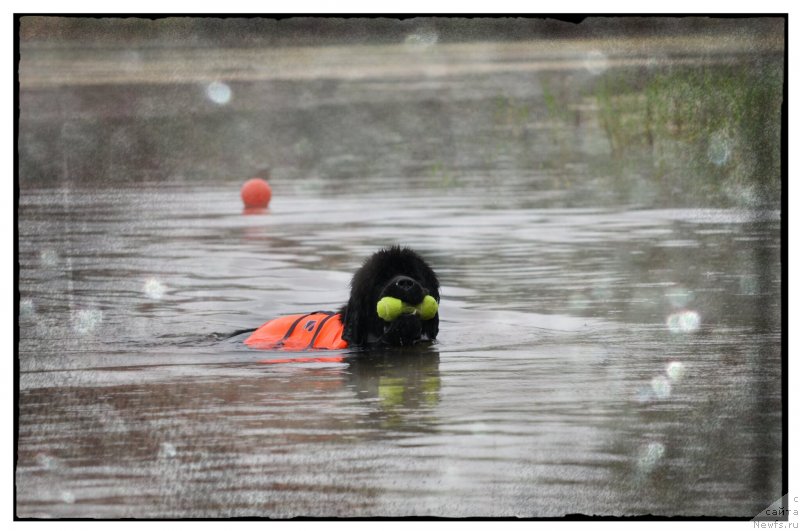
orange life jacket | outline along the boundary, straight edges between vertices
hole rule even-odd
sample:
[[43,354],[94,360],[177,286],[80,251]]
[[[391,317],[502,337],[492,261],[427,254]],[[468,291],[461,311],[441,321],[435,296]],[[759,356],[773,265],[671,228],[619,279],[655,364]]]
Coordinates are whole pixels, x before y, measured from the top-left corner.
[[341,338],[344,328],[340,314],[332,312],[313,312],[308,314],[295,314],[274,319],[264,324],[253,332],[243,343],[249,347],[263,349],[299,350],[314,349],[345,349],[349,344]]

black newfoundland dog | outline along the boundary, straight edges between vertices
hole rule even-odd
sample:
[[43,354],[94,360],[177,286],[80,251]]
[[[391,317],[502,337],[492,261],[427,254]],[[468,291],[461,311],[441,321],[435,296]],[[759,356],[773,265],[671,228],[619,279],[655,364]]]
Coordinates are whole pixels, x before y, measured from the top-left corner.
[[350,298],[340,311],[344,329],[341,337],[352,346],[362,346],[377,344],[403,346],[426,340],[431,341],[437,337],[439,325],[438,310],[432,318],[423,320],[418,313],[404,313],[392,321],[387,322],[379,316],[375,306],[384,297],[393,297],[410,306],[420,305],[426,296],[432,296],[438,305],[440,300],[439,282],[432,268],[415,252],[408,248],[392,247],[375,252],[355,274],[352,280]]
[[248,347],[264,349],[301,350],[314,349],[340,349],[350,347],[365,347],[377,345],[396,346],[407,346],[423,341],[432,341],[437,337],[439,324],[438,305],[440,300],[438,279],[429,265],[413,250],[396,246],[380,250],[372,255],[355,274],[352,280],[349,301],[337,312],[321,311],[281,317],[268,322],[257,329],[244,342]]

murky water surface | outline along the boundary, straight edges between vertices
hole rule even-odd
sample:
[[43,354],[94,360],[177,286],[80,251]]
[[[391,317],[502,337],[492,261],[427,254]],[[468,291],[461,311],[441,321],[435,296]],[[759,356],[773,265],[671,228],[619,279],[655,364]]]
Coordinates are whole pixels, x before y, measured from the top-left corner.
[[[176,182],[112,183],[113,174],[88,186],[66,175],[90,164],[73,150],[52,164],[65,174],[47,186],[23,185],[19,205],[20,376],[17,514],[26,517],[559,516],[570,513],[753,516],[781,496],[781,315],[780,216],[779,209],[684,207],[662,200],[645,179],[612,190],[608,170],[586,163],[609,150],[596,123],[583,121],[558,130],[585,162],[565,161],[546,124],[534,118],[524,130],[480,119],[496,115],[497,77],[447,79],[462,92],[424,84],[373,85],[357,80],[336,85],[335,95],[351,98],[318,108],[327,121],[340,115],[341,159],[328,152],[333,139],[309,126],[311,102],[296,117],[270,118],[292,142],[293,157],[274,166],[273,200],[266,214],[243,215],[237,186],[250,175],[227,176],[221,160],[217,180]],[[282,314],[336,308],[347,299],[349,277],[373,250],[396,243],[412,246],[427,258],[442,278],[441,331],[436,344],[366,356],[345,351],[343,362],[262,364],[287,353],[252,351],[225,335]],[[380,101],[390,88],[405,100],[401,107],[353,106],[367,94]],[[528,73],[512,73],[506,85],[524,98]],[[446,97],[455,94],[479,103],[458,105]],[[437,165],[439,147],[452,157]],[[373,123],[373,137],[355,126]],[[22,133],[38,130],[27,121]],[[60,138],[77,138],[70,128]]]

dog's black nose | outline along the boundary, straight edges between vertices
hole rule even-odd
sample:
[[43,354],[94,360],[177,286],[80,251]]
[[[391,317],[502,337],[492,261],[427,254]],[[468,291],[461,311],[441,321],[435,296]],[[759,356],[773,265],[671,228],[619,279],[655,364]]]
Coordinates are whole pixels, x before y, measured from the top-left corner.
[[397,287],[405,291],[408,291],[412,289],[416,283],[414,280],[408,277],[401,276],[396,279],[395,284]]
[[387,296],[397,298],[410,305],[416,305],[421,303],[428,292],[419,282],[410,276],[403,275],[399,275],[390,279],[387,283],[385,287],[381,292],[378,299]]

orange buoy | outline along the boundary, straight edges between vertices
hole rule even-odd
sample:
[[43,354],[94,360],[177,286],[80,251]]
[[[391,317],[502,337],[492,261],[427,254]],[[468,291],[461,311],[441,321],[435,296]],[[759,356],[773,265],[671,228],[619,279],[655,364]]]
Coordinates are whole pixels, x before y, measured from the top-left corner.
[[246,208],[266,208],[270,201],[272,193],[269,185],[264,179],[258,178],[252,178],[244,183],[241,189],[241,196]]

